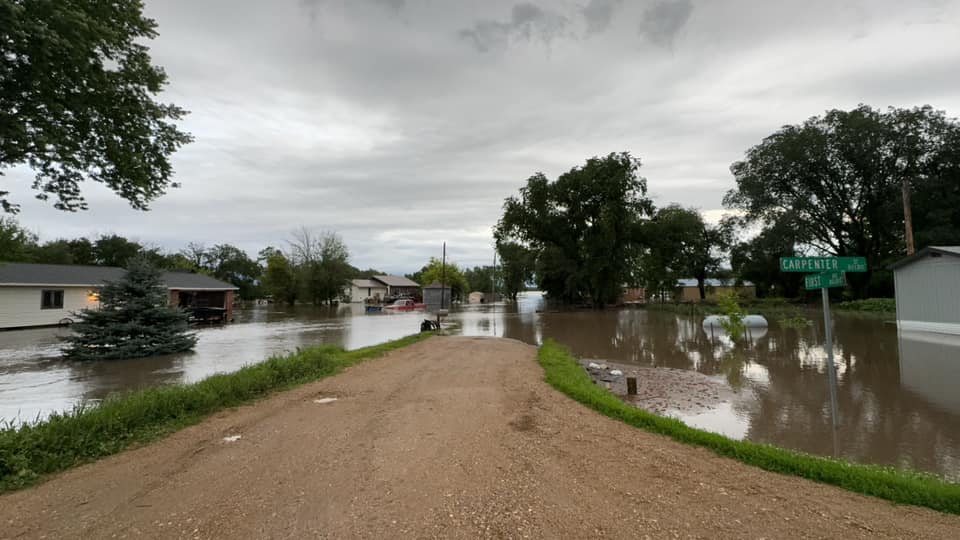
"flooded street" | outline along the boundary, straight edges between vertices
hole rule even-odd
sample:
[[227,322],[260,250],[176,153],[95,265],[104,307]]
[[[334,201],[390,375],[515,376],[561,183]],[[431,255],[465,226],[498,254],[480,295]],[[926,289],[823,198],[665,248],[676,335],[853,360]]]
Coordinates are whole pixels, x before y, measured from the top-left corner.
[[[960,338],[929,335],[898,335],[894,325],[878,320],[839,315],[835,322],[838,416],[832,419],[821,320],[806,328],[782,328],[773,320],[768,330],[755,332],[747,342],[735,345],[723,335],[710,335],[701,328],[702,317],[639,309],[598,312],[537,313],[543,307],[539,294],[528,293],[517,306],[465,306],[452,312],[449,320],[462,335],[499,335],[537,344],[550,337],[570,347],[577,356],[636,367],[649,378],[640,388],[666,388],[675,393],[692,393],[687,401],[696,406],[679,406],[670,401],[638,403],[657,412],[679,418],[692,425],[734,437],[863,462],[897,466],[933,472],[960,482],[960,393],[954,389],[960,373]],[[46,329],[0,332],[0,419],[7,422],[29,421],[84,401],[96,401],[112,393],[151,385],[193,382],[217,372],[228,372],[273,355],[320,343],[339,344],[351,349],[386,341],[417,332],[424,313],[366,315],[358,304],[331,308],[261,306],[239,311],[236,324],[202,330],[194,353],[127,361],[76,363],[60,361],[58,336],[66,330]],[[709,390],[702,400],[697,393],[701,387]]]

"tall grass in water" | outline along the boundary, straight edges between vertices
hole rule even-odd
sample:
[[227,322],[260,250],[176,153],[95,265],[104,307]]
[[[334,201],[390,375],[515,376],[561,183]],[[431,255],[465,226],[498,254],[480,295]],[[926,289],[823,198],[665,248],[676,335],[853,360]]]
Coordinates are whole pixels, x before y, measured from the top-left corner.
[[150,441],[197,422],[217,411],[249,402],[275,392],[334,374],[351,365],[419,341],[433,334],[428,333],[406,337],[380,345],[349,351],[333,346],[310,347],[286,356],[275,356],[264,362],[245,367],[233,373],[216,375],[193,384],[157,387],[109,398],[95,406],[79,405],[69,412],[52,414],[47,420],[18,427],[10,425],[0,428],[0,492],[16,489],[35,483],[45,475],[56,472],[118,452],[132,445]]
[[729,457],[766,470],[800,477],[900,503],[927,507],[944,512],[960,514],[960,484],[953,484],[931,475],[876,466],[857,464],[809,455],[768,445],[730,439],[721,435],[690,427],[678,420],[659,416],[626,404],[617,397],[594,384],[567,349],[548,339],[538,353],[538,361],[544,369],[546,381],[555,388],[577,401],[607,416],[633,426],[670,437],[682,443],[705,447],[722,456]]

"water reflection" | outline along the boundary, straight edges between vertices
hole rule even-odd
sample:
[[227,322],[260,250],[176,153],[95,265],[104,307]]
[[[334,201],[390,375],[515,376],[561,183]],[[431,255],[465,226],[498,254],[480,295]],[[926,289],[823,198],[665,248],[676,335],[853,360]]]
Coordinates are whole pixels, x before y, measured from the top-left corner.
[[[536,344],[553,337],[580,356],[653,367],[665,367],[696,371],[732,388],[733,399],[717,403],[708,412],[670,412],[691,424],[725,434],[825,455],[837,455],[851,460],[928,470],[960,481],[960,393],[953,389],[960,374],[960,338],[898,335],[894,325],[871,319],[842,317],[836,318],[834,351],[837,372],[838,430],[833,430],[822,324],[816,309],[805,314],[815,322],[807,328],[780,327],[774,320],[768,329],[752,331],[746,340],[735,343],[721,332],[704,331],[701,317],[637,309],[597,312],[551,312],[538,294],[522,295],[519,305],[478,305],[455,308],[449,318],[464,335],[496,335]],[[240,312],[237,324],[202,330],[195,353],[133,361],[77,364],[58,360],[57,329],[0,332],[0,418],[30,419],[84,400],[97,400],[114,392],[151,385],[196,381],[216,372],[229,371],[279,353],[319,343],[337,343],[353,349],[417,332],[423,313],[365,314],[360,306],[348,305],[335,308],[280,308],[268,305]]]

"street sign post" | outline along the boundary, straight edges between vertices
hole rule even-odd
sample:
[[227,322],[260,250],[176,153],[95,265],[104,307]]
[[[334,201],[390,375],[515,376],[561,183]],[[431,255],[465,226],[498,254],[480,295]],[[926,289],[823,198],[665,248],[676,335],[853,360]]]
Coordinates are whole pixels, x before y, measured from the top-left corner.
[[833,350],[832,321],[829,305],[829,288],[845,286],[845,272],[867,272],[867,265],[865,257],[780,257],[780,270],[784,272],[799,272],[812,273],[805,277],[805,289],[810,290],[821,289],[824,316],[825,332],[825,343],[824,347],[827,353],[829,386],[830,392],[832,420],[835,431],[837,427],[838,410],[837,412],[836,377]]
[[817,274],[810,274],[805,277],[805,286],[806,290],[814,290],[845,286],[845,274],[842,272],[824,272]]
[[862,257],[780,257],[780,270],[784,272],[800,272],[809,273],[814,272],[818,273],[823,272],[866,272],[867,268],[866,258]]

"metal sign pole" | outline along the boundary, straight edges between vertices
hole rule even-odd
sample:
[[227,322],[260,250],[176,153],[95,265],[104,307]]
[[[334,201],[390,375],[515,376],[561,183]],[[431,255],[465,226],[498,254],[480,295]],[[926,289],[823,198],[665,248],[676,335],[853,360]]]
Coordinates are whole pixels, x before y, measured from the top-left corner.
[[830,391],[832,424],[835,430],[839,421],[837,417],[838,413],[836,387],[837,384],[834,360],[832,328],[832,322],[829,304],[829,297],[828,288],[821,288],[822,295],[825,330],[825,348],[827,352],[829,387]]

